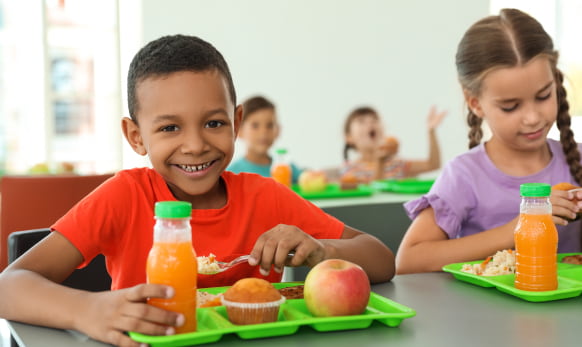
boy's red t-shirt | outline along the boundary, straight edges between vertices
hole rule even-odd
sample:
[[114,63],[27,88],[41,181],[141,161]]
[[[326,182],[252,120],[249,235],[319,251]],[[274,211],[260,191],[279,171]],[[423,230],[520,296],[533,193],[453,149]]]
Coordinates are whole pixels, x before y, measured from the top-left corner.
[[[154,209],[155,202],[176,200],[160,175],[149,167],[119,171],[115,176],[105,182],[76,205],[53,225],[52,229],[64,235],[83,254],[85,266],[99,253],[105,254],[107,267],[112,279],[112,289],[121,289],[146,282],[146,260],[153,241]],[[193,210],[191,223],[193,245],[198,256],[216,255],[217,261],[229,260],[237,256],[250,253],[257,237],[279,224],[294,225],[317,239],[340,239],[345,225],[287,188],[270,179],[254,174],[244,173],[236,174],[226,171],[221,176],[226,183],[227,203],[222,209]],[[282,276],[273,271],[266,277],[261,275],[258,267],[252,267],[245,263],[229,271],[214,275],[198,275],[198,287],[231,286],[236,280],[247,277],[260,277],[272,282],[279,282]]]

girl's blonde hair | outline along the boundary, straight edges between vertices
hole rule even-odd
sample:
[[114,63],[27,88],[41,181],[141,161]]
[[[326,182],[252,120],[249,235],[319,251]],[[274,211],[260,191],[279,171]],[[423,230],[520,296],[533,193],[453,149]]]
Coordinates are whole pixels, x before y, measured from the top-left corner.
[[[571,127],[571,119],[566,91],[563,84],[564,76],[557,66],[558,53],[554,48],[552,39],[537,20],[522,11],[515,9],[502,9],[499,15],[486,17],[471,26],[460,41],[456,56],[456,63],[459,81],[465,91],[476,96],[480,94],[484,77],[494,69],[522,66],[538,56],[544,56],[548,58],[554,75],[556,86],[558,107],[556,124],[560,132],[560,141],[572,175],[578,183],[582,185],[582,167],[580,163],[580,155]],[[481,143],[483,135],[481,127],[482,119],[476,116],[468,106],[467,122],[470,128],[468,136],[470,149]]]

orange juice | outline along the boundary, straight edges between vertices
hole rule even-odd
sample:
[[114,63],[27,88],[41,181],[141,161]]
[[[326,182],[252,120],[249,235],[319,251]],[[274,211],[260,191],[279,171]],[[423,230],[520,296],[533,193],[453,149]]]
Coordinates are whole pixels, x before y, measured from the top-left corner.
[[176,328],[177,333],[191,332],[196,331],[197,321],[196,323],[197,273],[197,264],[196,255],[190,242],[173,243],[165,242],[156,242],[151,249],[147,264],[148,283],[165,284],[173,287],[175,292],[174,298],[168,299],[150,298],[148,301],[149,304],[171,311],[182,313],[185,318],[185,325]]
[[[530,291],[541,291],[554,290],[558,288],[557,275],[557,250],[558,236],[556,227],[552,220],[551,211],[551,205],[549,201],[549,186],[544,184],[548,189],[541,188],[535,191],[524,191],[520,189],[523,195],[520,210],[520,214],[514,235],[516,251],[516,263],[515,288]],[[539,195],[545,194],[541,196],[528,196],[527,194]]]
[[180,327],[175,327],[177,333],[195,332],[197,327],[196,315],[197,283],[198,264],[196,254],[192,245],[191,229],[190,225],[191,207],[190,203],[178,201],[156,202],[156,223],[154,227],[154,242],[148,256],[146,270],[148,283],[161,284],[173,287],[174,291],[174,297],[168,299],[154,298],[149,298],[147,303],[154,306],[183,314],[186,322]]
[[271,177],[278,182],[285,185],[289,187],[291,186],[292,178],[292,171],[289,165],[287,164],[276,164],[272,166],[271,173]]
[[292,169],[287,157],[287,149],[281,148],[276,150],[274,159],[273,160],[270,173],[272,178],[276,181],[291,188],[292,180]]

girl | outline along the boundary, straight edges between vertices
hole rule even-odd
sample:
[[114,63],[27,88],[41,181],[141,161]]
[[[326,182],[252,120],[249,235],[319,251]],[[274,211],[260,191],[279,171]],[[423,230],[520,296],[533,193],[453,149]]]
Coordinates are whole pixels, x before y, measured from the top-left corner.
[[[431,108],[427,122],[429,134],[429,157],[425,160],[407,160],[396,158],[398,147],[398,141],[392,137],[385,137],[379,115],[375,110],[369,107],[360,107],[351,112],[346,120],[344,127],[345,144],[344,153],[345,164],[342,170],[342,176],[354,176],[361,182],[367,183],[373,180],[382,179],[412,177],[424,172],[440,169],[440,152],[436,134],[436,128],[445,116],[447,112],[436,112],[435,106]],[[350,149],[357,151],[361,156],[356,160],[348,161]]]
[[[514,247],[513,233],[519,212],[520,199],[519,184],[530,182],[543,182],[553,184],[567,182],[579,185],[582,181],[579,146],[575,141],[570,125],[569,108],[563,83],[563,75],[557,67],[558,53],[554,50],[552,40],[535,19],[517,9],[503,9],[499,15],[482,19],[469,28],[459,44],[456,59],[458,75],[468,108],[469,150],[447,164],[429,193],[419,199],[405,203],[405,209],[413,221],[403,239],[397,254],[397,272],[402,273],[437,271],[447,264],[482,259],[500,250]],[[566,219],[574,219],[580,207],[572,201],[572,192],[553,190],[550,200],[553,206],[553,221],[560,226],[558,252],[580,252],[580,222],[569,223]],[[560,130],[560,142],[548,139],[547,134],[555,122]],[[487,142],[481,144],[483,119],[488,123],[492,136]]]

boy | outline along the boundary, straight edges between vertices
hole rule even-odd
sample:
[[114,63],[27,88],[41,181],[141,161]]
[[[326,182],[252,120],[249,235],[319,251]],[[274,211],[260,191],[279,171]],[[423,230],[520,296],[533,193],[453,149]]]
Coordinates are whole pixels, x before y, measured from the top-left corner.
[[[247,99],[243,104],[243,109],[242,122],[238,136],[238,138],[243,139],[246,145],[246,152],[245,156],[231,163],[226,169],[235,173],[246,172],[255,173],[265,177],[271,177],[271,171],[272,159],[269,154],[269,150],[279,135],[280,127],[278,123],[274,104],[262,96],[257,96]],[[301,172],[297,166],[291,163],[292,173],[292,181],[296,183]]]
[[[221,54],[210,44],[195,37],[178,35],[163,37],[148,44],[137,53],[130,66],[128,76],[128,101],[131,118],[122,119],[122,127],[125,137],[136,153],[149,156],[154,169],[142,168],[121,171],[85,198],[51,227],[55,231],[7,268],[0,276],[0,316],[7,319],[66,329],[76,329],[95,339],[118,345],[137,346],[124,332],[131,331],[152,335],[171,335],[185,321],[181,315],[145,304],[148,297],[171,298],[174,289],[162,285],[146,284],[145,269],[147,255],[152,244],[153,208],[157,200],[180,200],[192,202],[193,243],[199,255],[216,254],[219,259],[246,253],[251,255],[249,263],[217,275],[199,276],[199,287],[231,284],[240,278],[265,276],[270,282],[280,281],[283,266],[314,265],[327,258],[342,258],[361,264],[372,282],[389,281],[394,273],[394,257],[391,251],[374,237],[352,229],[300,198],[290,190],[272,180],[249,174],[236,175],[224,170],[231,160],[242,114],[242,107],[236,107],[236,97],[230,72]],[[86,292],[57,285],[77,267],[85,265],[98,253],[104,253],[112,280],[112,290],[107,292]],[[295,256],[286,263],[286,255],[295,250]]]

